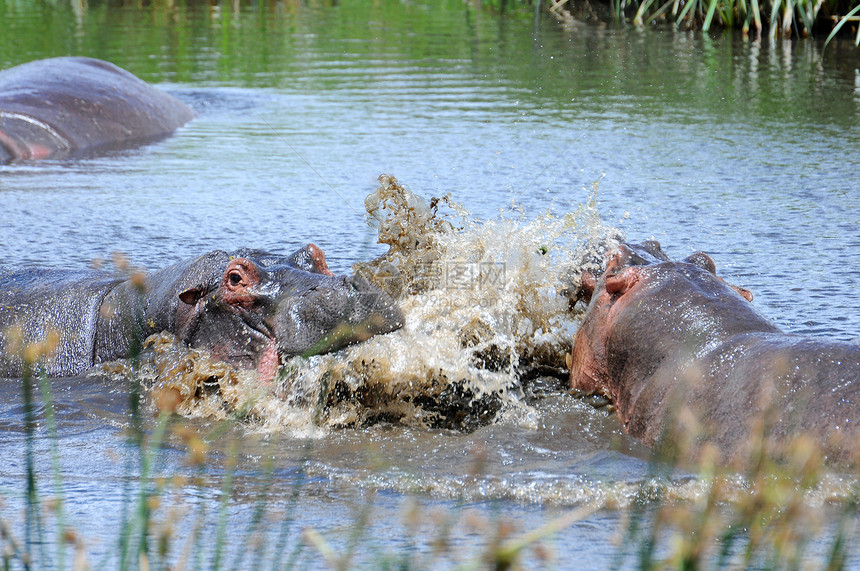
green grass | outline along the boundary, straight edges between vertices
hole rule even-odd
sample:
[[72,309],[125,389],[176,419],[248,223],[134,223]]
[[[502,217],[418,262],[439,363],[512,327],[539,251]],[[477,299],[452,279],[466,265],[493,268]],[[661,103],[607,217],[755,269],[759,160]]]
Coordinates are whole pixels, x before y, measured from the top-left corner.
[[608,7],[612,21],[623,23],[629,22],[639,27],[662,23],[669,23],[682,28],[699,30],[707,32],[717,28],[740,29],[744,35],[775,37],[827,37],[827,43],[839,33],[855,34],[855,44],[860,45],[860,0],[741,0],[599,0],[593,3],[582,0],[485,0],[479,3],[485,7],[502,13],[514,11],[526,11],[539,6],[551,12],[565,10],[576,13],[581,7],[589,16],[595,13],[593,5],[602,4]]
[[[703,462],[697,477],[704,492],[684,501],[669,497],[666,464],[657,463],[653,478],[644,483],[630,511],[630,520],[624,531],[623,543],[638,547],[631,553],[618,552],[614,568],[622,568],[633,558],[638,568],[712,569],[737,568],[789,569],[803,568],[842,569],[858,530],[858,481],[854,479],[849,493],[842,501],[814,508],[810,507],[830,476],[825,475],[820,456],[810,443],[799,438],[790,459],[776,461],[764,453],[744,474],[719,465],[714,454]],[[813,555],[811,547],[816,541],[830,546],[824,554]],[[660,554],[657,548],[661,545],[670,547]]]
[[[240,444],[226,435],[241,418],[230,419],[214,424],[201,442],[196,432],[188,430],[183,419],[167,411],[159,411],[153,421],[146,418],[142,389],[130,394],[128,444],[131,450],[116,541],[94,568],[151,569],[287,569],[326,566],[332,569],[349,569],[370,559],[376,568],[420,569],[442,561],[463,569],[522,569],[527,552],[531,564],[547,556],[541,546],[574,524],[595,514],[601,506],[591,505],[565,510],[530,529],[514,535],[503,516],[480,524],[481,549],[462,558],[452,547],[451,531],[463,512],[450,509],[434,528],[435,538],[423,535],[418,524],[403,523],[409,538],[402,552],[378,541],[369,530],[375,516],[372,491],[344,518],[348,523],[335,540],[330,532],[298,527],[296,517],[312,447],[311,439],[285,507],[275,514],[269,507],[275,466],[270,461],[263,467],[248,519],[240,530],[231,525],[229,515],[234,507]],[[673,447],[668,455],[654,456],[651,475],[642,482],[631,506],[621,510],[628,517],[620,532],[614,567],[698,569],[733,567],[796,568],[809,564],[809,545],[825,542],[828,546],[819,568],[841,569],[855,541],[858,518],[858,490],[856,478],[845,498],[818,509],[810,509],[811,499],[832,475],[825,472],[820,452],[807,441],[799,440],[784,459],[770,460],[762,438],[762,451],[743,473],[719,465],[716,452],[703,454],[694,479],[703,492],[689,497],[678,497],[674,459],[685,455]],[[26,505],[24,525],[13,526],[0,515],[0,569],[86,569],[86,537],[68,523],[64,507],[58,436],[50,387],[44,375],[26,374],[21,381],[25,434],[26,478],[23,484]],[[202,502],[182,524],[191,527],[181,532],[170,525],[171,498],[188,482],[188,476],[158,477],[155,469],[167,439],[186,443],[189,464],[204,478],[209,463],[218,462],[205,449],[218,445],[225,468],[214,488],[221,488],[217,504]],[[35,453],[39,410],[42,414],[51,444],[52,483],[38,481]],[[408,496],[402,501],[414,503],[407,520],[425,523],[433,518]],[[31,362],[49,348],[42,346],[26,350]],[[421,554],[407,546],[432,545],[434,552]],[[276,535],[270,546],[262,550],[259,538]],[[12,527],[23,528],[23,541],[13,535]],[[52,489],[50,501],[45,499],[43,487]]]
[[[26,367],[21,381],[25,463],[23,524],[8,521],[0,512],[0,569],[89,569],[86,547],[90,540],[111,542],[94,569],[280,569],[311,568],[352,569],[358,564],[381,569],[424,569],[440,564],[461,569],[516,569],[553,561],[544,547],[571,526],[609,507],[597,502],[561,510],[531,528],[513,534],[512,522],[497,512],[477,524],[465,524],[479,535],[476,552],[462,554],[455,549],[452,535],[456,522],[475,517],[463,509],[446,510],[444,516],[423,511],[416,498],[404,497],[408,515],[402,525],[406,541],[393,543],[373,537],[375,490],[363,494],[338,531],[323,531],[298,525],[298,512],[315,441],[308,438],[286,501],[271,509],[276,466],[270,457],[253,478],[257,484],[248,518],[238,529],[231,521],[231,512],[250,503],[237,503],[241,443],[232,429],[246,418],[248,409],[240,406],[233,417],[210,425],[202,436],[169,408],[152,413],[154,406],[137,376],[140,349],[133,351],[130,385],[125,475],[116,538],[87,538],[69,523],[64,500],[60,442],[50,382],[37,366],[42,357],[52,351],[57,339],[51,335],[46,341],[17,349]],[[697,431],[679,421],[649,464],[652,473],[642,480],[631,505],[619,508],[626,518],[620,529],[613,567],[646,569],[759,568],[800,568],[815,560],[820,568],[842,569],[857,541],[859,492],[857,474],[841,475],[825,470],[822,452],[808,439],[800,438],[772,455],[764,422],[751,436],[752,460],[741,470],[720,464],[718,449],[703,446],[691,480],[701,492],[685,495],[678,490],[676,465],[693,456]],[[193,514],[172,521],[173,502],[189,482],[188,470],[168,477],[157,473],[167,442],[183,444],[187,452],[186,463],[209,490],[218,489],[218,502],[199,501]],[[41,415],[50,447],[51,483],[39,482],[37,443]],[[824,507],[813,507],[822,489],[832,489],[833,477],[848,484],[843,496],[823,499]],[[477,479],[483,472],[486,460],[476,451],[470,476]],[[211,465],[224,464],[222,474],[213,483]],[[827,545],[823,556],[811,554],[811,546]],[[16,537],[12,529],[23,529],[23,539]],[[432,546],[430,554],[414,547]]]
[[[760,37],[766,34],[769,38],[822,36],[829,33],[828,41],[839,32],[856,33],[856,42],[860,44],[859,18],[860,4],[857,0],[766,0],[761,3],[757,0],[607,0],[614,21],[629,22],[641,27],[657,23],[670,23],[679,27],[707,32],[715,28],[740,29],[743,33]],[[575,8],[577,0],[569,0],[570,7]]]

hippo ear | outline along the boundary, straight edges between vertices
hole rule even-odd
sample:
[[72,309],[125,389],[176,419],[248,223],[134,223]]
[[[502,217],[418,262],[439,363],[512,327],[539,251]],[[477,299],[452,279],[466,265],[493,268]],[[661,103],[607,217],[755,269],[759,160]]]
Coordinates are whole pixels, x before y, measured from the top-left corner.
[[299,268],[308,272],[321,274],[331,276],[335,275],[328,268],[324,252],[317,246],[311,243],[300,249],[288,257],[289,262]]
[[[703,252],[697,252],[686,258],[684,262],[689,263],[709,272],[716,276],[716,269],[715,264],[712,258]],[[729,284],[722,279],[718,277],[718,279],[734,290],[749,302],[753,301],[753,295],[750,290],[742,287]]]
[[592,297],[595,289],[597,280],[594,274],[588,271],[583,271],[581,278],[581,287],[577,293],[576,300],[583,299],[587,305],[589,303]]
[[668,257],[662,249],[660,242],[656,240],[647,240],[642,242],[641,246],[652,255],[657,259],[663,261],[669,261]]
[[730,284],[726,284],[728,285],[745,299],[750,302],[752,302],[754,297],[752,292],[748,289]]
[[712,258],[703,252],[697,252],[685,258],[684,262],[694,265],[713,274],[716,273],[715,263]]
[[206,294],[206,290],[203,288],[196,287],[187,289],[179,293],[178,298],[184,303],[190,305],[194,305]]

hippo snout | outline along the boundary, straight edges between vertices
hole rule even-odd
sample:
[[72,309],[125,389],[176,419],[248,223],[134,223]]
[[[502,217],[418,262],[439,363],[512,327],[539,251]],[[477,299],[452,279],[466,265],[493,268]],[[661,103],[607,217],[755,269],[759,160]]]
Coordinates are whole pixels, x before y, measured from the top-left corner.
[[350,344],[363,341],[374,335],[390,332],[402,327],[404,320],[402,312],[396,302],[387,294],[363,278],[353,276],[334,279],[317,285],[300,294],[287,297],[278,304],[274,319],[274,329],[279,352],[283,355],[312,355],[336,350]]

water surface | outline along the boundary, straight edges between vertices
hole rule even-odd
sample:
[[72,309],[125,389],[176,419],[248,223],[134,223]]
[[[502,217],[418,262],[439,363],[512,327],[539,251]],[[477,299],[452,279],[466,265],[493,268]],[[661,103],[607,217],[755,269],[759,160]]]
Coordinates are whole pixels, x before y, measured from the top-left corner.
[[[587,202],[598,179],[597,209],[606,227],[619,227],[630,241],[657,238],[674,258],[702,249],[714,256],[720,275],[755,292],[757,306],[785,330],[847,340],[860,336],[860,117],[860,50],[840,40],[825,49],[816,41],[752,42],[728,35],[712,37],[668,29],[644,31],[523,16],[501,17],[461,4],[346,3],[333,7],[280,4],[241,7],[237,13],[223,6],[111,7],[95,3],[83,11],[0,2],[0,67],[71,53],[108,59],[188,102],[199,116],[172,137],[146,147],[76,160],[0,165],[0,211],[4,212],[4,265],[81,267],[121,251],[136,265],[154,268],[213,249],[246,246],[289,252],[310,241],[319,245],[338,274],[385,251],[365,222],[364,199],[387,172],[424,197],[449,195],[471,212],[470,222],[509,220],[526,228],[547,211],[561,217]],[[244,529],[261,494],[274,514],[291,514],[295,521],[284,537],[292,550],[303,527],[312,527],[345,550],[352,524],[371,505],[369,536],[380,553],[406,553],[435,562],[428,538],[441,528],[436,518],[452,518],[453,540],[464,559],[478,554],[488,534],[476,533],[476,519],[510,518],[518,531],[530,530],[568,507],[626,505],[652,470],[642,450],[623,436],[613,416],[556,391],[519,411],[471,433],[386,424],[322,431],[258,431],[236,423],[228,432],[243,441],[229,517],[233,527]],[[75,379],[53,384],[58,403],[60,461],[69,517],[88,541],[92,561],[111,551],[121,502],[140,474],[126,444],[128,387],[113,380]],[[225,448],[201,468],[185,466],[183,441],[174,439],[155,467],[156,473],[197,476],[170,496],[180,522],[204,513],[204,535],[215,537]],[[574,556],[605,568],[611,561],[621,513],[607,508],[561,533],[552,545],[561,563]],[[23,458],[24,442],[17,382],[0,387],[0,447],[4,458]],[[25,464],[15,459],[0,467],[4,521],[20,514]],[[43,487],[50,487],[50,442],[41,423],[36,453]],[[274,550],[284,527],[261,525],[265,548]],[[206,418],[185,420],[191,429],[204,435],[216,422]],[[418,504],[427,518],[410,525],[410,501]],[[676,493],[694,495],[695,482],[680,478]],[[320,564],[312,549],[299,553],[300,563]],[[824,543],[811,547],[811,558],[828,548]],[[361,553],[357,558],[368,565],[375,553]]]

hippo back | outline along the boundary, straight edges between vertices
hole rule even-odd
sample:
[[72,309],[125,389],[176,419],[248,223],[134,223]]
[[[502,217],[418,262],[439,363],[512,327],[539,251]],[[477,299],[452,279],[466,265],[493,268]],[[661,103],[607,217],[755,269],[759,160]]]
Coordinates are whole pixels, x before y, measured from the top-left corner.
[[123,146],[167,135],[192,118],[193,113],[185,104],[153,87],[130,73],[110,63],[90,58],[64,57],[31,62],[0,72],[0,148],[7,147],[5,151],[0,151],[0,161],[4,157],[32,159],[58,154],[66,154],[76,150]]
[[860,449],[860,347],[849,343],[785,334],[751,305],[749,291],[727,283],[716,275],[713,260],[699,252],[678,263],[666,260],[656,242],[638,246],[623,245],[609,256],[605,273],[598,279],[582,280],[591,301],[575,340],[571,358],[571,388],[598,392],[609,396],[627,432],[649,446],[694,458],[705,441],[717,448],[722,460],[742,466],[755,459],[757,445],[778,456],[800,436],[813,440],[832,464],[851,464]]
[[95,334],[102,300],[119,283],[124,279],[121,275],[91,270],[72,271],[68,270],[35,269],[20,271],[0,271],[0,374],[11,377],[21,375],[23,362],[15,348],[19,340],[25,344],[43,341],[51,330],[60,334],[60,341],[55,354],[44,363],[46,373],[51,376],[76,375],[93,365]]

